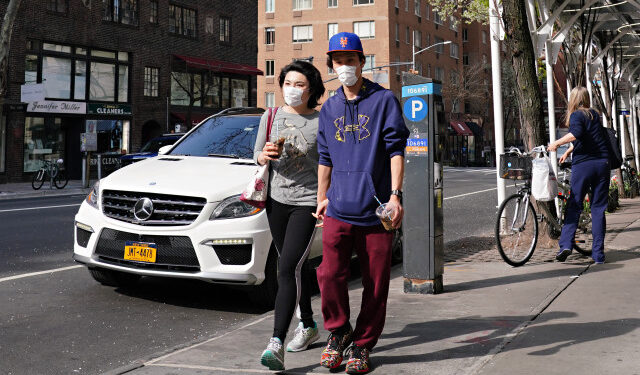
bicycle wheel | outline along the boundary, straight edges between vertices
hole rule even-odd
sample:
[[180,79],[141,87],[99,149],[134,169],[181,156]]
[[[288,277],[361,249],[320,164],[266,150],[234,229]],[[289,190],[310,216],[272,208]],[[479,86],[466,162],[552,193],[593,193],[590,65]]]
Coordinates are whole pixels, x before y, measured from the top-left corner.
[[54,183],[56,187],[56,188],[60,189],[64,188],[67,185],[68,181],[68,177],[65,172],[64,170],[58,170],[56,175],[54,179]]
[[35,191],[41,188],[44,182],[44,178],[46,174],[45,170],[44,169],[40,169],[33,174],[32,181],[32,187]]
[[538,225],[535,211],[533,206],[530,201],[524,204],[524,195],[520,194],[515,194],[510,196],[500,205],[496,222],[495,233],[498,250],[503,260],[510,265],[515,267],[524,265],[532,256],[537,242],[538,230]]

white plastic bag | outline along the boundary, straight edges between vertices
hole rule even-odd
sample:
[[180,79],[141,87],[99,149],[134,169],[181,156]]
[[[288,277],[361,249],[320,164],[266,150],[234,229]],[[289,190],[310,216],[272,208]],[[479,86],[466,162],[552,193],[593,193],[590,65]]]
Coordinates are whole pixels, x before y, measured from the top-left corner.
[[550,158],[544,152],[544,156],[539,158],[534,158],[532,161],[532,177],[531,188],[532,194],[537,201],[550,201],[555,199],[558,194],[557,180],[551,164]]
[[248,204],[258,208],[264,208],[266,204],[269,179],[269,163],[258,167],[253,178],[245,188],[240,197],[240,200]]

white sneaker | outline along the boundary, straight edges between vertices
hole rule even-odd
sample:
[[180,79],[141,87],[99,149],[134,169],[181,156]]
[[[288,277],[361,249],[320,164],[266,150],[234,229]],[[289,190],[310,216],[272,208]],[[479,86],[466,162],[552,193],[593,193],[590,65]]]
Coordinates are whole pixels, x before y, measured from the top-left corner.
[[297,352],[305,350],[309,347],[308,346],[319,339],[319,334],[317,325],[314,321],[314,327],[304,328],[302,321],[301,321],[295,330],[294,337],[287,346],[287,352]]
[[269,370],[278,371],[284,370],[284,352],[282,343],[280,339],[275,337],[272,337],[269,342],[267,347],[262,354],[261,359],[261,364],[269,368]]

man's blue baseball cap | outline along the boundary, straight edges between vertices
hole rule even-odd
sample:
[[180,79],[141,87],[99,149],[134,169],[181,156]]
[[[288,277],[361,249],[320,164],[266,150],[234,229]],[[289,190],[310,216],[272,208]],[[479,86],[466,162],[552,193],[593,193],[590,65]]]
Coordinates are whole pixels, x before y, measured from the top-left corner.
[[363,53],[362,45],[360,39],[356,34],[347,32],[340,32],[331,37],[329,44],[329,48],[327,54],[334,52],[346,51],[347,52],[358,52]]

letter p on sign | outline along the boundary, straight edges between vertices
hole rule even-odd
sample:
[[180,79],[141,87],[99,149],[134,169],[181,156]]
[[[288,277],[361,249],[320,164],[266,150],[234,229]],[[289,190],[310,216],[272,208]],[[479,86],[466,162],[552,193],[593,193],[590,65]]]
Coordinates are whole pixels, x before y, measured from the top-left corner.
[[405,117],[409,120],[413,122],[419,122],[423,120],[427,116],[428,112],[428,107],[426,103],[422,98],[418,97],[408,97],[404,104],[403,110]]

